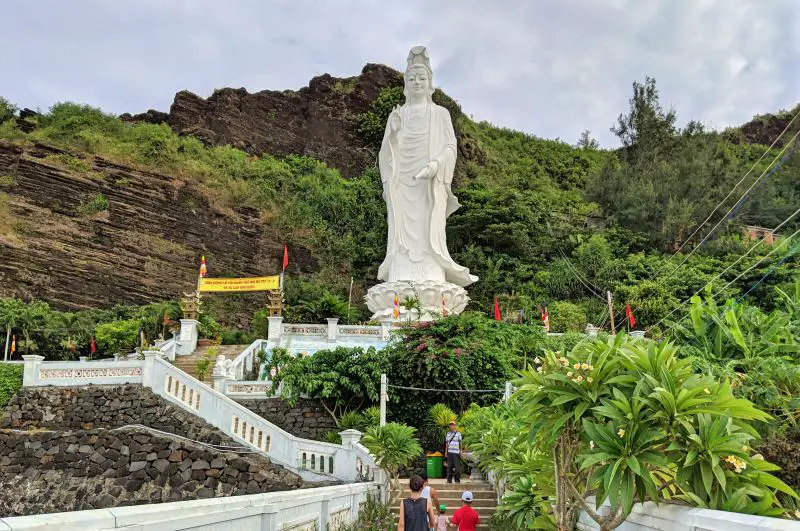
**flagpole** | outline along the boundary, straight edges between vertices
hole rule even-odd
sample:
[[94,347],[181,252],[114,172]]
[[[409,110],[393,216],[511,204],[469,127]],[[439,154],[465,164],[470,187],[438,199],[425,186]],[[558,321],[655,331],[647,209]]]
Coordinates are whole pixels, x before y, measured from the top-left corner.
[[615,323],[613,307],[613,301],[610,289],[607,293],[607,298],[609,310],[611,330],[612,334],[616,334],[616,330]]
[[351,303],[353,284],[353,276],[351,275],[349,291],[348,300],[348,307],[347,314],[349,318],[350,313]]

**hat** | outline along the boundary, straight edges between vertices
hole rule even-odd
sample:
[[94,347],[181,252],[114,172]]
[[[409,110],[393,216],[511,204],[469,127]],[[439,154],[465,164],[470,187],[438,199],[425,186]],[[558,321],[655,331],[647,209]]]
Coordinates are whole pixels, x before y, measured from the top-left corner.
[[445,511],[446,509],[446,505],[444,504],[440,504],[439,506],[439,510],[441,511]]
[[449,423],[449,425],[456,425],[456,422],[453,420],[452,419]]
[[461,499],[466,502],[470,502],[473,501],[473,493],[470,491],[464,491],[462,494]]

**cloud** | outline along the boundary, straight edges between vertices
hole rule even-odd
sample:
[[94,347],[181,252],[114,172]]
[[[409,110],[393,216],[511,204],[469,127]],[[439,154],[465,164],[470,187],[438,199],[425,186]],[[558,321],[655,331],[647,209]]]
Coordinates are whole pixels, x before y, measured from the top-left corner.
[[549,138],[575,142],[583,129],[590,129],[605,147],[617,144],[609,128],[627,107],[632,81],[655,77],[665,107],[676,107],[681,123],[696,118],[716,128],[742,123],[756,114],[792,107],[800,100],[798,69],[800,54],[800,8],[794,0],[602,0],[541,0],[536,2],[463,0],[386,2],[381,0],[325,2],[318,0],[232,0],[224,3],[211,0],[39,1],[5,0],[4,10],[13,20],[0,35],[0,94],[23,106],[45,108],[57,101],[70,100],[93,104],[113,113],[136,112],[151,108],[167,110],[176,91],[187,89],[205,96],[222,86],[244,87],[250,90],[299,88],[321,72],[343,77],[357,74],[366,62],[380,62],[402,69],[409,47],[425,43],[431,54],[435,83],[458,101],[475,118]]

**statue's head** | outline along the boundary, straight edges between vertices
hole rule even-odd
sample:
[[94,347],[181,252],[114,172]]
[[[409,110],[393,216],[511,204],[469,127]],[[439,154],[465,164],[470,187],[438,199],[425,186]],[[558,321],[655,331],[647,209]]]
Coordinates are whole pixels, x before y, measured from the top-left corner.
[[410,50],[407,60],[407,67],[404,76],[404,93],[406,100],[422,98],[432,101],[432,95],[434,90],[432,80],[432,70],[430,64],[428,52],[424,46],[416,46]]

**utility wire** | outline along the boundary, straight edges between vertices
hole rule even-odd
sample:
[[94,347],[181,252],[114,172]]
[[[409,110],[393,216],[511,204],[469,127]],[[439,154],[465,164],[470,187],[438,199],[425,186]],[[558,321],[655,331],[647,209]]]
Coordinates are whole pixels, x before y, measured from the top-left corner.
[[800,115],[799,111],[786,126],[782,132],[778,135],[772,143],[752,166],[728,193],[716,206],[709,215],[684,242],[673,255],[673,256],[681,251],[684,247],[714,215],[721,205],[725,203],[735,190],[753,171],[761,161],[773,148],[783,134],[787,132],[790,127]]
[[[768,168],[756,179],[740,198],[717,223],[711,230],[683,259],[675,268],[672,272],[667,275],[664,279],[669,278],[676,273],[681,266],[707,241],[716,230],[731,214],[734,210],[738,208],[752,190],[768,172],[771,176],[794,152],[798,147],[799,144],[795,141],[800,134],[800,129],[794,136],[784,147],[778,155],[773,159]],[[778,164],[773,167],[772,166],[775,162],[786,150],[793,141],[794,147]],[[770,171],[769,167],[772,167]]]
[[[717,292],[711,295],[711,299],[713,300],[732,284],[764,261],[777,251],[786,243],[800,233],[800,228],[791,235],[782,240],[776,247],[754,264],[741,273]],[[773,272],[776,267],[782,263],[792,255],[796,249],[796,247],[791,249],[789,253],[754,285],[743,295],[738,298],[737,301],[741,299],[744,295],[748,294],[770,274]],[[676,311],[682,307],[714,280],[719,277],[719,275],[711,280],[701,289],[674,309],[651,328],[657,327]],[[748,252],[743,257],[750,253]],[[682,319],[677,322],[683,321]]]
[[458,392],[481,393],[493,393],[498,392],[502,393],[506,390],[502,389],[498,390],[499,389],[442,389],[420,388],[403,386],[393,385],[387,384],[388,387],[393,388],[407,390],[419,391],[440,392]]

